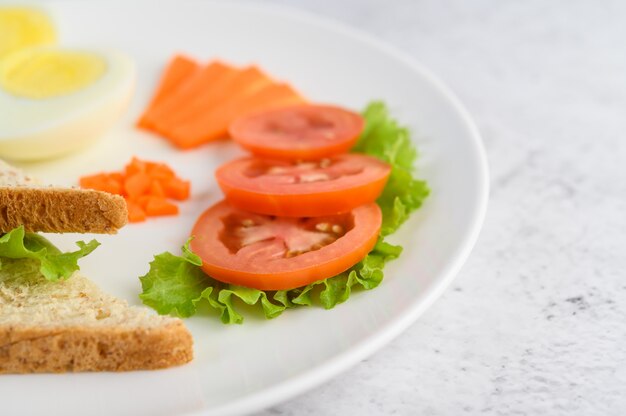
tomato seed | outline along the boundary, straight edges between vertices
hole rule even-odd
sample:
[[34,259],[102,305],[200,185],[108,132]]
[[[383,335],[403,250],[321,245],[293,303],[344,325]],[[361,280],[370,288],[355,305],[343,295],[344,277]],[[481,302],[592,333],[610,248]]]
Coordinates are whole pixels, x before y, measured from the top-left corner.
[[268,174],[273,175],[278,175],[285,174],[287,171],[288,170],[284,167],[278,166],[274,166],[270,168],[269,168],[267,172]]
[[317,223],[315,227],[318,231],[327,232],[331,229],[330,224],[326,223]]

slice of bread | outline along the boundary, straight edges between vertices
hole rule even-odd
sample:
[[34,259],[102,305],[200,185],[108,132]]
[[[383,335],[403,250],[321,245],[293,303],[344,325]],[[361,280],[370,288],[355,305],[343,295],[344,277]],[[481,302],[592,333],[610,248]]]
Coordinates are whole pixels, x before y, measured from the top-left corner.
[[40,232],[61,233],[66,232],[89,233],[103,233],[112,234],[127,223],[128,216],[126,202],[121,196],[99,191],[74,188],[66,188],[42,185],[35,179],[25,174],[20,170],[0,161],[0,232],[7,232],[21,225],[29,232]]
[[150,311],[141,307],[128,306],[126,302],[103,293],[94,283],[77,273],[65,281],[51,283],[38,273],[36,262],[25,273],[23,259],[18,269],[17,261],[3,259],[0,274],[0,373],[28,373],[82,371],[121,371],[164,368],[189,362],[193,356],[191,335],[179,319],[155,315]]

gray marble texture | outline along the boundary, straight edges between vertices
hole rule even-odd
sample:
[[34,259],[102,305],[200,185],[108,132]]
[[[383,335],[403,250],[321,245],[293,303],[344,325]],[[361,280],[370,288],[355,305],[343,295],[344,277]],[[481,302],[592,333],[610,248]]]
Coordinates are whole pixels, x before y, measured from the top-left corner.
[[389,1],[361,0],[279,0],[271,3],[306,9],[359,28],[405,50],[434,71],[458,94],[475,118],[484,138],[490,164],[492,189],[486,224],[473,254],[450,289],[418,322],[384,349],[347,372],[308,393],[263,412],[260,416],[281,415],[625,415],[626,407],[626,1],[591,1],[413,0]]

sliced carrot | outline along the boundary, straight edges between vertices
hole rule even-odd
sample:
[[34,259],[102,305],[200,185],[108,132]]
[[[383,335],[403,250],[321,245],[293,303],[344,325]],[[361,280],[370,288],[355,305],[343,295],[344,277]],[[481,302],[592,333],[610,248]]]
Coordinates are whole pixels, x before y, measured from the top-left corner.
[[232,97],[218,108],[211,111],[207,111],[205,115],[187,123],[182,124],[171,130],[168,135],[173,144],[181,148],[190,148],[222,137],[226,137],[228,125],[235,119],[254,111],[303,102],[304,101],[288,84],[270,84],[257,91]]
[[178,178],[173,178],[167,181],[162,182],[164,192],[167,197],[178,200],[185,200],[189,198],[190,194],[190,182],[182,180]]
[[[148,120],[144,126],[160,134],[182,149],[191,148],[212,140],[226,136],[228,125],[236,118],[254,111],[305,102],[305,100],[288,85],[274,82],[255,65],[239,69],[217,61],[212,62],[202,67],[198,67],[193,71],[189,70],[186,77],[177,78],[176,85],[167,90],[166,85],[174,85],[173,80],[170,84],[166,81],[177,77],[167,74],[176,72],[181,74],[185,71],[175,69],[178,58],[174,58],[165,72],[162,82],[151,104],[144,114],[143,119]],[[178,63],[182,67],[192,67],[188,58],[186,63]],[[169,175],[167,171],[159,172],[164,180]],[[177,57],[184,62],[186,58]]]
[[143,208],[136,203],[132,201],[127,200],[128,216],[128,220],[131,222],[141,222],[146,220],[146,213]]
[[145,115],[149,128],[158,130],[158,126],[163,123],[175,113],[185,107],[192,104],[194,100],[198,99],[199,94],[210,90],[217,85],[221,85],[224,79],[237,72],[234,68],[221,62],[215,61],[203,67],[183,82],[157,105],[150,109]]
[[138,127],[149,128],[150,125],[148,113],[157,106],[182,83],[192,74],[197,71],[200,67],[195,61],[182,55],[175,55],[170,61],[163,73],[160,80],[156,91],[151,101],[147,107],[144,113],[140,118],[138,122]]
[[228,124],[237,118],[255,111],[268,109],[288,105],[306,102],[289,84],[279,84],[275,83],[266,86],[255,94],[245,96],[228,103],[220,112],[222,116],[228,120]]
[[163,75],[151,104],[157,104],[164,99],[163,98],[180,85],[183,81],[200,68],[200,65],[195,60],[180,54],[174,56],[170,61]]
[[223,102],[237,96],[245,95],[260,88],[271,83],[270,78],[266,75],[257,67],[251,66],[238,71],[208,88],[196,90],[193,101],[188,100],[185,104],[179,103],[177,111],[172,111],[169,115],[161,117],[155,124],[155,130],[169,138],[168,134],[173,128],[196,120],[203,117],[209,111],[219,108]]
[[147,215],[152,216],[177,215],[179,211],[178,207],[174,204],[169,202],[164,198],[157,197],[151,196],[148,201],[145,208]]
[[128,195],[129,198],[136,198],[147,193],[150,188],[152,180],[148,174],[141,172],[137,172],[127,177],[124,182],[124,187],[125,195]]

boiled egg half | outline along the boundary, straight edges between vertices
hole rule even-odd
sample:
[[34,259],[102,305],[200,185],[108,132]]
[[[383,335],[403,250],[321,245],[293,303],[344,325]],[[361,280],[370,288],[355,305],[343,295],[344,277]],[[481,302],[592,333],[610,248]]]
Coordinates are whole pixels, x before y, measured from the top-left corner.
[[48,14],[41,10],[35,8],[19,6],[11,7],[0,7],[0,58],[10,53],[32,46],[52,45],[56,44],[57,36],[54,25]]
[[120,116],[130,100],[135,81],[135,67],[129,57],[117,51],[105,50],[68,49],[50,45],[55,39],[52,27],[43,14],[35,10],[26,9],[19,13],[19,9],[11,9],[10,13],[0,7],[0,52],[5,51],[0,57],[0,158],[27,161],[57,157],[85,147],[103,134]]

